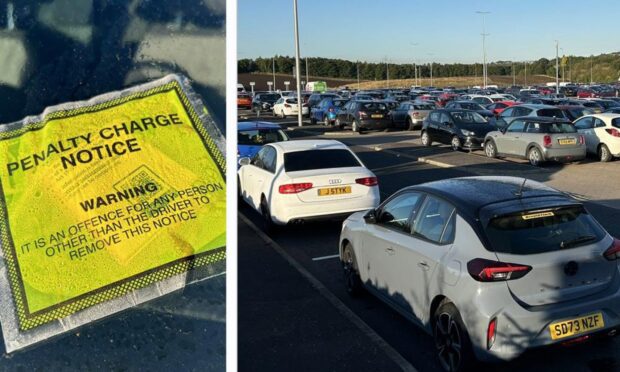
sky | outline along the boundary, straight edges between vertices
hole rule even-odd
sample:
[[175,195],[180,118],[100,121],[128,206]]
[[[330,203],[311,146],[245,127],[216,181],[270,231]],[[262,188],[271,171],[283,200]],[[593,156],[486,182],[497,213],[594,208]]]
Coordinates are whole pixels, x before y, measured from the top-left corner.
[[[559,40],[559,54],[586,56],[619,51],[617,20],[620,13],[620,1],[614,0],[579,1],[571,0],[522,0],[504,1],[460,0],[298,0],[300,51],[302,57],[324,57],[373,62],[388,61],[392,63],[458,63],[482,62],[482,48],[483,17],[475,11],[488,11],[485,21],[487,61],[523,61],[555,57],[555,40]],[[238,0],[238,58],[270,57],[274,55],[294,56],[293,0]]]

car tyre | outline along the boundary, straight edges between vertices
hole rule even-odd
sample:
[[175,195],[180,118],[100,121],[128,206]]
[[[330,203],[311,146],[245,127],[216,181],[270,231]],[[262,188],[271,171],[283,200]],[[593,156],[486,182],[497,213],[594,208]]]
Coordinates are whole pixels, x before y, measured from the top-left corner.
[[430,147],[432,144],[432,139],[428,131],[422,131],[421,136],[421,141],[423,146]]
[[343,270],[345,285],[346,290],[349,295],[353,297],[359,297],[363,292],[363,286],[360,278],[356,260],[353,249],[352,245],[350,243],[346,243],[343,249],[342,260]]
[[359,132],[361,135],[362,131],[360,127],[358,122],[355,118],[352,123],[352,131],[355,132]]
[[535,166],[540,166],[543,160],[542,159],[542,154],[538,148],[536,147],[532,147],[528,152],[527,157],[530,164],[530,165]]
[[260,211],[263,218],[264,230],[264,231],[268,233],[272,233],[275,232],[276,226],[277,226],[273,221],[268,204],[264,195],[261,198]]
[[471,370],[476,361],[470,339],[459,312],[455,305],[451,302],[445,300],[437,309],[433,317],[433,336],[438,358],[441,366],[444,370],[454,372],[466,371]]
[[497,151],[496,146],[493,140],[488,140],[485,144],[484,149],[486,156],[490,158],[496,158],[497,156]]
[[413,122],[409,116],[407,119],[407,127],[409,131],[411,131],[415,130],[415,126]]
[[605,144],[601,144],[599,147],[598,152],[598,156],[600,161],[603,162],[607,162],[611,161],[613,157],[609,149]]
[[457,137],[456,135],[452,137],[451,142],[451,146],[454,151],[459,151],[461,148],[461,141],[458,136]]
[[283,110],[281,110],[281,115],[279,116],[283,119],[287,118],[286,117],[286,116]]

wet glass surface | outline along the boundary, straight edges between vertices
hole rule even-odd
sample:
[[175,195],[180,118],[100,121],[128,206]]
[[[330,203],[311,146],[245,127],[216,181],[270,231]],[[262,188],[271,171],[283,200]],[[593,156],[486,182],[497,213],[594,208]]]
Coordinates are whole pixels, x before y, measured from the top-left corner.
[[[155,79],[170,73],[180,73],[190,77],[194,89],[202,98],[221,130],[225,131],[225,0],[135,0],[131,1],[99,0],[0,0],[0,123],[9,123],[30,115],[38,115],[48,106],[70,101],[81,100]],[[224,370],[225,351],[225,275],[193,284],[182,290],[9,355],[1,347],[0,370],[205,370]]]

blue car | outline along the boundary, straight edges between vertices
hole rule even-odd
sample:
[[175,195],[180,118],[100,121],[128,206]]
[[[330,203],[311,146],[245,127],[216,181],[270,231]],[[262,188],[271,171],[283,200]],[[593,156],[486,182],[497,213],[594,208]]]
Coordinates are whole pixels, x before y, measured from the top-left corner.
[[332,125],[335,121],[339,110],[350,100],[346,99],[342,99],[329,97],[323,99],[316,105],[312,107],[310,115],[311,123],[314,124],[320,122],[327,126]]
[[287,141],[289,138],[279,125],[274,123],[257,121],[239,122],[238,125],[238,159],[244,157],[253,158],[263,145],[274,142]]

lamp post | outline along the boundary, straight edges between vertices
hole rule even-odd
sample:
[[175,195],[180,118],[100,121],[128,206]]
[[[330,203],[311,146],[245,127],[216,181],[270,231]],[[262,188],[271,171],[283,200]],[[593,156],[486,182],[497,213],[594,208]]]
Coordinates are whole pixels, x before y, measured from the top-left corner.
[[[414,54],[413,62],[414,72],[414,83],[417,87],[418,85],[418,78],[417,69],[415,61],[415,51]],[[413,49],[419,44],[417,43],[410,43],[410,44],[413,48],[411,49]]]
[[485,16],[486,14],[490,14],[490,12],[486,11],[476,11],[476,13],[482,15],[483,25],[483,30],[481,34],[482,35],[483,51],[483,88],[486,89],[487,85],[487,72],[486,55],[486,51],[485,40],[487,35],[490,35],[485,32]]
[[299,42],[298,21],[298,17],[297,0],[293,0],[294,22],[295,49],[296,77],[297,102],[298,108],[298,126],[300,127],[303,125],[302,120],[302,105],[303,103],[301,97],[300,72],[300,55]]
[[[431,87],[434,86],[433,83],[433,62],[431,58],[430,65],[430,85]],[[433,55],[433,53],[427,53],[428,56],[432,57]]]
[[556,94],[559,94],[559,58],[558,54],[559,44],[558,40],[555,40],[556,48]]

